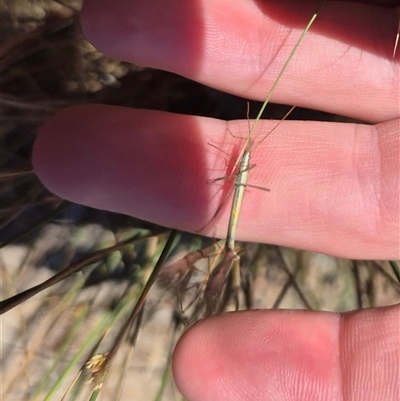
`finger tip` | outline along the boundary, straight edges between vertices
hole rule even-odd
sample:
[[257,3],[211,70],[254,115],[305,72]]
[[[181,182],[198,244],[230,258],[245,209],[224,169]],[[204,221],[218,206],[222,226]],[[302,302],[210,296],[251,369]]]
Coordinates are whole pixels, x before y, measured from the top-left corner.
[[199,69],[204,51],[203,36],[203,20],[198,16],[202,14],[200,3],[194,2],[149,2],[145,0],[134,1],[128,0],[118,0],[111,3],[105,0],[85,0],[80,15],[81,26],[84,34],[94,47],[111,57],[144,66],[166,70],[185,75],[193,75]]
[[[207,322],[206,329],[201,321],[192,326],[180,339],[174,351],[172,367],[175,381],[181,392],[191,400],[204,400],[213,399],[215,392],[219,392],[215,385],[208,381],[209,386],[205,385],[207,380],[215,377],[215,370],[219,370],[218,363],[214,363],[210,358],[210,345],[214,340],[214,332],[209,329],[209,322],[214,318],[210,318]],[[209,393],[208,389],[212,390]]]
[[71,145],[71,141],[73,144],[73,136],[76,131],[71,125],[74,120],[70,118],[73,114],[74,118],[80,114],[80,107],[73,107],[58,112],[48,119],[43,126],[39,128],[33,148],[32,155],[32,162],[36,175],[49,190],[65,198],[63,189],[67,186],[71,176],[69,172],[73,166],[70,159]]
[[68,200],[89,206],[130,215],[168,227],[175,227],[188,231],[195,230],[202,226],[209,217],[208,205],[210,196],[207,185],[208,168],[203,149],[204,145],[198,124],[199,119],[169,113],[102,105],[86,105],[70,108],[56,113],[40,128],[33,151],[33,162],[35,173],[47,188],[54,193]]
[[[178,344],[173,358],[173,370],[177,385],[185,396],[192,400],[220,400],[231,399],[240,400],[257,399],[262,393],[266,399],[273,397],[280,399],[304,392],[301,399],[314,399],[315,393],[327,394],[334,391],[337,365],[338,360],[334,359],[337,319],[334,315],[320,314],[317,320],[303,312],[294,313],[288,312],[247,311],[238,313],[231,313],[205,320],[193,326],[187,331]],[[305,393],[303,385],[312,383]]]

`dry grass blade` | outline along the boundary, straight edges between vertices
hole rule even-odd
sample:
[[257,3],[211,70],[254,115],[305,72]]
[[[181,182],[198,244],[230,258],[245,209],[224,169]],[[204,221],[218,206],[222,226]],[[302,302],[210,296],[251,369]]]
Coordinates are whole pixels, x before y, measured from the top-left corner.
[[129,317],[123,325],[115,338],[111,347],[107,353],[93,356],[85,365],[85,369],[90,374],[89,382],[95,384],[95,390],[100,389],[102,386],[108,370],[121,345],[132,325],[140,313],[151,288],[155,282],[176,238],[177,233],[176,230],[172,230],[160,256],[137,301]]
[[395,57],[397,50],[399,41],[400,33],[400,17],[399,20],[397,32],[395,39],[395,41],[393,49],[393,58]]
[[143,237],[135,235],[135,236],[105,249],[95,252],[90,255],[83,258],[77,262],[67,267],[60,272],[44,282],[17,294],[5,300],[0,302],[0,314],[2,314],[17,306],[28,299],[63,280],[67,277],[88,265],[98,261],[106,256],[110,253],[118,250],[134,242],[147,237],[148,234]]

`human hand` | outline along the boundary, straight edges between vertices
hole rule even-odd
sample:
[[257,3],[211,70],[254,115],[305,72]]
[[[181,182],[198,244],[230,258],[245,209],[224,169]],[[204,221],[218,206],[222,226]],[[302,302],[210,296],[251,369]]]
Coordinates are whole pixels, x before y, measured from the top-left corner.
[[[246,194],[237,235],[238,239],[284,245],[352,258],[374,259],[398,259],[399,253],[399,120],[399,58],[391,59],[398,19],[393,18],[393,10],[356,4],[328,2],[296,54],[278,87],[273,100],[305,106],[377,122],[376,126],[302,121],[286,121],[253,152],[251,183],[271,188],[269,193],[249,189]],[[194,232],[205,226],[211,219],[221,200],[219,187],[208,182],[226,170],[226,157],[207,144],[211,141],[231,153],[233,141],[226,128],[239,137],[247,133],[247,121],[223,121],[199,117],[169,114],[161,112],[93,105],[69,109],[57,114],[41,129],[34,149],[33,160],[36,173],[49,189],[67,199],[94,207],[128,214],[166,226]],[[204,83],[242,95],[263,99],[315,7],[304,2],[264,3],[248,1],[238,3],[214,1],[197,2],[117,1],[86,1],[82,13],[82,25],[88,37],[98,48],[115,57],[149,66],[173,71]],[[229,210],[220,213],[210,227],[209,235],[225,237]],[[277,123],[263,120],[258,126],[259,131],[267,132]]]
[[[269,186],[272,192],[247,191],[238,231],[238,239],[274,243],[354,258],[398,259],[399,251],[399,58],[391,59],[398,20],[391,9],[342,2],[328,3],[301,46],[274,95],[274,101],[319,109],[362,119],[378,124],[369,125],[287,121],[254,151],[253,161],[256,166],[251,173],[252,184]],[[355,312],[340,319],[338,315],[266,311],[246,312],[213,318],[195,326],[182,338],[175,355],[175,376],[184,394],[192,400],[222,399],[267,399],[267,384],[276,399],[285,399],[285,391],[297,400],[341,399],[364,400],[395,400],[399,361],[399,307]],[[94,105],[68,109],[56,115],[42,128],[35,146],[33,158],[36,173],[49,189],[67,199],[98,208],[129,214],[166,226],[194,232],[208,222],[217,208],[219,199],[208,181],[225,168],[225,160],[206,144],[211,141],[229,151],[233,140],[227,133],[227,123],[218,120],[148,111]],[[263,99],[307,20],[302,11],[310,4],[303,2],[266,2],[180,1],[170,2],[121,0],[113,2],[97,0],[85,2],[82,17],[84,30],[95,46],[112,56],[143,65],[172,71],[203,83],[244,96]],[[226,210],[215,222],[212,233],[217,237],[224,237],[228,218]],[[247,120],[228,123],[229,130],[240,137],[247,132]],[[259,124],[259,131],[266,132],[276,124],[267,120]],[[316,6],[313,2],[307,17]]]

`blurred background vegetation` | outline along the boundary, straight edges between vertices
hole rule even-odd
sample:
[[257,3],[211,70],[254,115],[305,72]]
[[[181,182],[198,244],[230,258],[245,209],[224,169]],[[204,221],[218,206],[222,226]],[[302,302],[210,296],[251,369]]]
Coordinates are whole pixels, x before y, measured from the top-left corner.
[[[106,352],[131,311],[148,279],[165,243],[169,230],[134,218],[69,203],[46,190],[34,174],[30,158],[36,130],[49,116],[60,109],[74,104],[101,103],[208,116],[226,119],[246,118],[246,100],[223,93],[170,73],[142,67],[107,58],[85,40],[79,26],[80,0],[4,0],[0,3],[1,133],[0,217],[1,227],[1,288],[3,301],[67,270],[66,278],[25,300],[2,316],[2,400],[39,400],[61,399],[85,362],[92,354]],[[318,310],[341,311],[393,304],[400,301],[400,286],[388,261],[354,261],[262,244],[242,244],[242,305],[254,308],[310,308]],[[176,340],[189,323],[202,317],[203,311],[195,304],[184,310],[199,294],[204,277],[212,262],[211,256],[197,264],[186,293],[179,293],[167,283],[158,283],[151,290],[144,309],[127,335],[113,363],[99,397],[105,400],[182,400],[171,379],[169,361]],[[177,260],[188,252],[213,244],[214,240],[179,232],[171,256]],[[295,119],[344,120],[339,116],[298,108],[290,117]],[[69,399],[90,399],[91,389],[84,376],[69,393]],[[287,110],[287,106],[269,105],[264,118],[281,118]],[[251,110],[255,115],[260,105],[251,101]],[[232,308],[228,298],[223,308]]]

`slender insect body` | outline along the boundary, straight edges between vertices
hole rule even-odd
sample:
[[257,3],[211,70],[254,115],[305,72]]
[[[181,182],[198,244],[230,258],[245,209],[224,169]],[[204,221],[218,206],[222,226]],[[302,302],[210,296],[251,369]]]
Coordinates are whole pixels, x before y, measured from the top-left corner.
[[252,166],[250,163],[252,151],[263,141],[285,120],[295,107],[294,105],[286,114],[261,140],[255,147],[254,141],[251,137],[252,132],[254,131],[255,125],[251,128],[249,123],[249,133],[247,137],[237,165],[236,177],[233,186],[234,193],[230,213],[226,238],[226,242],[220,262],[210,276],[205,291],[205,299],[207,307],[207,315],[215,311],[225,283],[225,279],[231,270],[233,271],[232,289],[232,293],[235,300],[236,309],[239,309],[240,270],[239,262],[240,258],[235,249],[235,239],[245,191],[247,186],[268,191],[270,189],[248,184],[248,180]]
[[238,224],[240,213],[245,191],[245,187],[248,180],[250,167],[251,143],[250,145],[245,151],[241,160],[239,167],[238,173],[236,177],[234,185],[235,187],[228,226],[227,238],[226,245],[226,250],[234,250],[236,229]]
[[251,131],[249,128],[249,135],[246,140],[243,150],[238,163],[237,171],[233,189],[234,191],[227,231],[227,236],[222,258],[220,262],[211,274],[206,287],[204,296],[207,308],[206,312],[207,316],[215,311],[229,272],[232,270],[237,273],[233,275],[232,291],[235,301],[236,309],[239,309],[239,300],[238,296],[240,285],[240,258],[235,249],[235,238],[242,205],[251,167],[250,162],[254,142],[251,138]]

